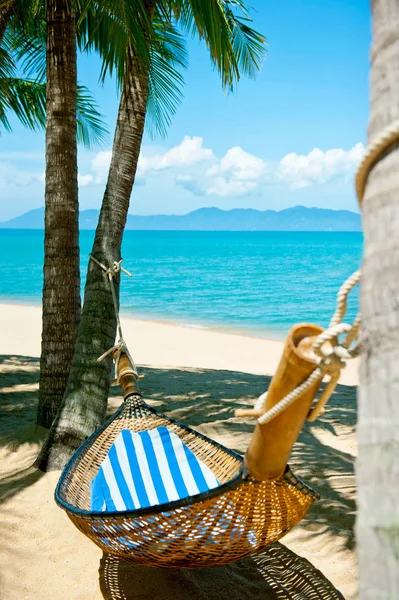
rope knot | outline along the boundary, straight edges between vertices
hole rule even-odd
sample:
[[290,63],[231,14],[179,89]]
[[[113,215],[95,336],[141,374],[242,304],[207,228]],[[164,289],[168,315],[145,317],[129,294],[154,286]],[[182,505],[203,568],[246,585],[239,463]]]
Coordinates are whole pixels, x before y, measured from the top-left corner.
[[319,357],[317,361],[318,366],[324,375],[329,375],[331,378],[341,371],[340,370],[346,366],[346,362],[334,351],[339,348],[338,346],[333,349],[332,353],[328,355],[323,357]]
[[[123,337],[122,329],[119,314],[118,303],[114,285],[114,277],[118,272],[122,271],[130,277],[133,275],[121,266],[123,258],[118,261],[113,261],[110,267],[107,267],[99,261],[91,254],[89,254],[90,259],[104,270],[104,275],[108,277],[113,303],[119,338],[118,342],[101,355],[97,360],[99,363],[112,353],[117,352],[114,360],[115,366],[115,379],[119,382],[120,375],[124,375],[128,373],[134,375],[135,379],[140,379],[136,366]],[[118,373],[119,362],[122,352],[126,354],[132,365],[132,369],[126,370],[121,374]]]
[[[309,410],[308,421],[313,421],[324,412],[324,407],[332,394],[339,379],[341,370],[346,364],[346,360],[357,356],[359,352],[359,343],[354,343],[357,338],[361,320],[358,314],[352,325],[342,322],[346,309],[348,293],[360,282],[361,271],[357,271],[344,282],[337,295],[337,306],[328,328],[319,335],[314,342],[312,348],[313,352],[316,356],[315,362],[317,366],[305,381],[292,390],[276,404],[265,411],[266,401],[266,393],[259,397],[253,409],[240,409],[235,411],[235,415],[241,417],[255,417],[261,425],[269,422],[291,405],[316,383],[320,383],[325,374],[329,380],[314,407]],[[346,334],[345,340],[341,343],[337,340],[341,334]]]
[[99,261],[91,254],[89,254],[90,259],[98,265],[104,271],[104,275],[111,277],[111,278],[121,271],[130,277],[132,277],[131,273],[121,266],[123,259],[121,259],[118,261],[113,261],[111,266],[107,267]]

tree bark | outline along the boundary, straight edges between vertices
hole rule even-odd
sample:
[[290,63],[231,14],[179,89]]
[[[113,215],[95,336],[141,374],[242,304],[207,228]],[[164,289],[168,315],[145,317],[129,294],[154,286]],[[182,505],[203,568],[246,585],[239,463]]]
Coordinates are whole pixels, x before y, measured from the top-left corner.
[[[116,323],[108,279],[99,267],[90,260],[85,289],[84,304],[70,376],[61,409],[51,429],[50,434],[37,461],[38,466],[43,470],[52,470],[61,468],[74,450],[79,447],[83,440],[100,426],[105,419],[111,364],[110,358],[98,363],[97,358],[115,343]],[[139,69],[131,51],[127,52],[124,80],[113,145],[112,159],[92,252],[97,259],[107,266],[120,259],[122,239],[143,136],[148,88],[148,73]],[[114,284],[119,295],[119,277]]]
[[47,122],[46,131],[46,154],[44,272],[42,331],[42,344],[40,364],[39,400],[37,424],[49,428],[58,413],[67,382],[74,351],[77,329],[80,317],[80,281],[79,256],[77,157],[76,126],[76,97],[77,81],[76,58],[76,36],[75,15],[68,10],[69,0],[47,0],[47,74],[46,97]]
[[[362,349],[359,398],[359,458],[357,471],[359,491],[359,512],[357,522],[357,533],[360,580],[360,599],[365,600],[392,600],[399,597],[399,405],[398,401],[399,379],[399,143],[390,147],[370,173],[363,203],[364,242],[365,246],[361,293],[362,330],[361,341]],[[373,39],[371,61],[371,100],[369,130],[370,141],[399,116],[399,0],[374,0],[372,4],[373,16]]]

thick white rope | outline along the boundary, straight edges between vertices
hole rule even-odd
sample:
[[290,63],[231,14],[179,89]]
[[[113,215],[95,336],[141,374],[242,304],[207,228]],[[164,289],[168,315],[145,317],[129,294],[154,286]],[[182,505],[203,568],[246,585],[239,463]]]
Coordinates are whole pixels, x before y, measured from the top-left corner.
[[[345,361],[357,354],[357,347],[349,348],[357,336],[360,323],[360,315],[357,316],[353,324],[341,323],[346,311],[348,294],[360,281],[360,271],[357,271],[347,279],[340,288],[337,295],[337,308],[330,322],[330,326],[317,337],[313,345],[312,349],[317,358],[316,362],[317,367],[305,381],[290,392],[273,407],[261,414],[266,402],[267,392],[263,394],[258,398],[252,411],[248,411],[247,415],[257,417],[258,424],[266,424],[284,411],[314,385],[321,382],[324,375],[329,375],[330,379],[315,406],[308,415],[308,420],[314,421],[323,410],[325,405],[332,394],[338,381],[341,369],[346,365]],[[336,341],[328,353],[323,346],[329,341]],[[337,341],[338,335],[347,334],[346,338],[340,345]]]
[[[263,414],[259,415],[264,408],[267,394],[262,394],[257,400],[253,410],[245,411],[249,415],[258,417],[258,423],[265,424],[277,416],[293,403],[317,381],[326,374],[330,375],[330,379],[316,405],[309,413],[308,419],[313,420],[321,413],[326,403],[334,390],[339,377],[340,371],[345,365],[345,360],[356,357],[359,352],[359,344],[351,345],[357,339],[361,322],[361,315],[357,315],[352,325],[341,323],[346,311],[347,297],[352,288],[360,282],[361,272],[359,270],[346,280],[339,290],[337,297],[337,307],[328,327],[316,340],[312,349],[318,357],[318,366],[308,379],[288,394],[273,407]],[[362,203],[368,177],[372,169],[390,146],[399,141],[399,119],[386,127],[367,147],[358,168],[355,179],[355,184],[359,205]],[[340,344],[334,346],[331,353],[326,355],[323,352],[323,345],[328,341],[337,340],[338,334],[347,333],[346,339]]]
[[329,327],[332,327],[337,324],[342,322],[342,320],[346,312],[347,304],[347,299],[350,292],[360,281],[361,277],[361,271],[357,270],[342,284],[337,294],[337,307],[335,312],[329,323]]
[[379,134],[371,142],[366,149],[357,171],[355,179],[355,186],[359,205],[361,206],[363,199],[367,181],[370,172],[374,166],[389,147],[396,142],[399,141],[399,119],[389,125]]
[[[118,305],[114,283],[114,277],[121,271],[128,275],[131,278],[132,274],[121,266],[122,260],[113,262],[112,266],[108,268],[94,257],[91,253],[89,258],[100,267],[104,271],[104,275],[107,276],[110,286],[117,325],[118,340],[114,346],[109,349],[96,360],[100,362],[105,358],[116,350],[117,352],[116,356],[114,360],[115,364],[115,379],[119,382],[121,375],[131,374],[138,379],[140,377],[133,359],[124,340],[119,314]],[[119,363],[122,353],[126,354],[131,363],[133,368],[125,370],[121,373],[118,373],[119,367]]]

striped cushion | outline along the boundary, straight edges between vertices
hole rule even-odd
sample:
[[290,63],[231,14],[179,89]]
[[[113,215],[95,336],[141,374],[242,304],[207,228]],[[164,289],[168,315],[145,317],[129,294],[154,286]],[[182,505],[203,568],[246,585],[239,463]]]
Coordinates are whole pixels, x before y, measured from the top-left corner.
[[122,430],[111,447],[98,472],[91,483],[91,511],[117,511],[132,510],[166,503],[207,491],[218,486],[219,483],[212,471],[196,457],[175,433],[163,426],[158,428],[138,433],[134,433],[128,430]]

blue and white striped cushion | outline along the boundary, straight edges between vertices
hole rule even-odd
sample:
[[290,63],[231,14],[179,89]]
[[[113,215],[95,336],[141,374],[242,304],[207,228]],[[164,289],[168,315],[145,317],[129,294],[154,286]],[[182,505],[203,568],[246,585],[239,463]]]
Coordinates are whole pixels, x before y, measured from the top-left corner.
[[98,472],[91,483],[91,511],[117,511],[132,510],[166,503],[210,490],[220,485],[212,471],[196,457],[175,433],[163,426],[158,428],[138,433],[134,433],[128,430],[122,430],[111,447]]

